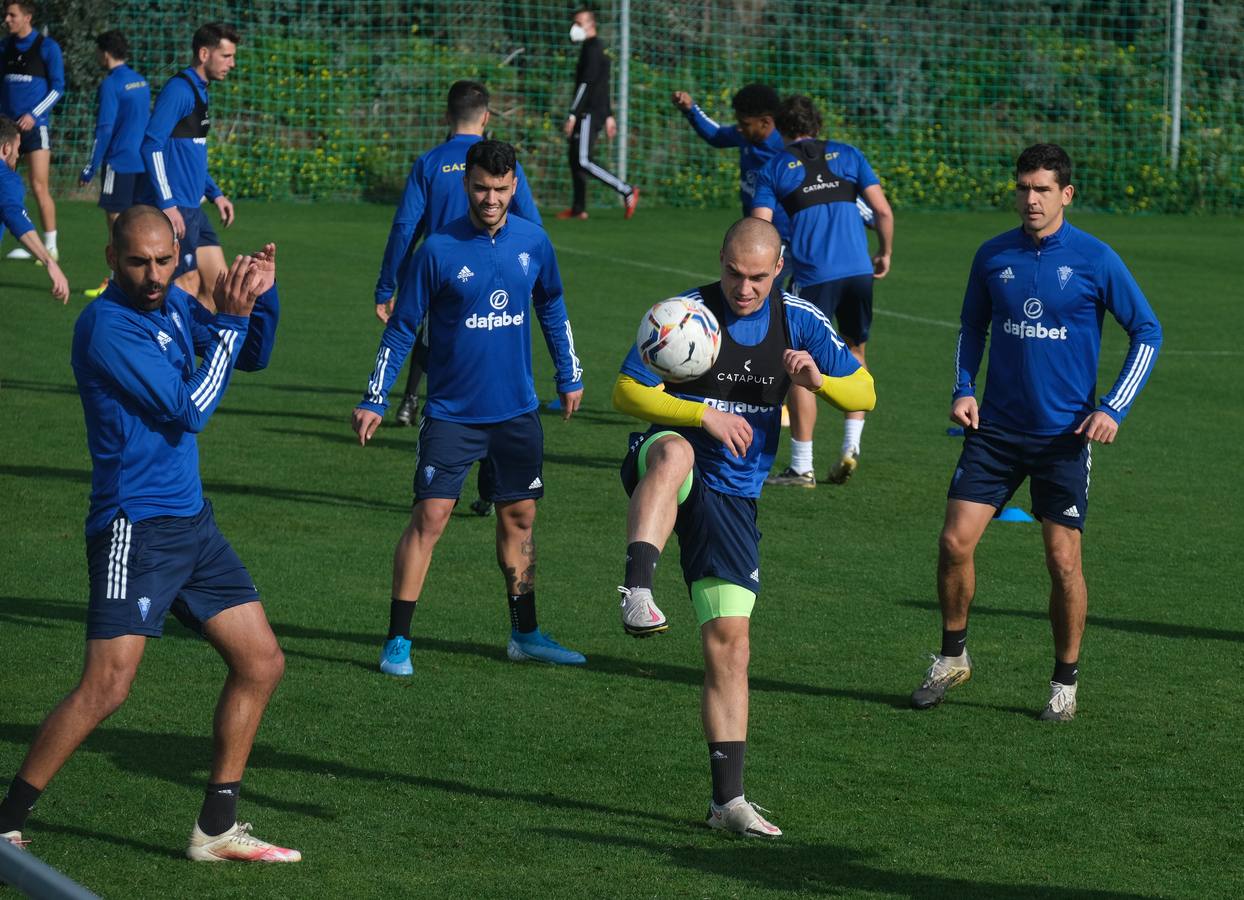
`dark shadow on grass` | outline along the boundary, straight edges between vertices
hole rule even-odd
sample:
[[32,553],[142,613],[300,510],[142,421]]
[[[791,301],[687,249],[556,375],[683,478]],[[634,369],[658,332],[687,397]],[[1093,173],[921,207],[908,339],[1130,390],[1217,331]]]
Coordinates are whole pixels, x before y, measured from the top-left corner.
[[289,410],[240,408],[230,406],[226,403],[220,407],[218,415],[251,417],[269,419],[295,419],[328,424],[337,424],[349,429],[349,414],[301,412]]
[[[397,450],[409,455],[413,463],[413,453],[417,438],[417,430],[391,426],[381,428],[369,443],[367,449],[370,453],[376,450]],[[342,420],[340,431],[331,432],[302,429],[270,427],[262,429],[266,432],[290,436],[316,439],[323,442],[348,446],[361,450],[357,436],[352,431],[348,420]],[[384,440],[395,432],[400,434],[407,433],[411,437],[402,444]]]
[[544,463],[551,463],[568,466],[616,471],[621,467],[622,455],[616,457],[590,456],[579,454],[567,454],[551,453],[546,450],[544,454]]
[[749,889],[808,894],[836,895],[865,892],[913,898],[959,898],[969,900],[1150,900],[1146,895],[1060,886],[992,882],[911,872],[898,872],[877,867],[877,854],[829,844],[798,843],[788,835],[775,842],[762,843],[727,835],[714,835],[717,846],[671,845],[668,840],[650,840],[633,836],[596,834],[582,830],[555,828],[535,828],[537,833],[583,844],[627,849],[651,855],[658,861],[718,879],[739,881],[743,897]]
[[[635,419],[617,414],[604,413],[591,411],[586,411],[581,408],[572,415],[571,421],[585,421],[600,424],[615,425],[640,424]],[[541,417],[561,419],[562,411],[558,409],[549,409],[543,402],[539,409]]]
[[[257,742],[251,756],[247,771],[272,770],[368,782],[388,786],[401,785],[420,790],[431,790],[461,796],[602,815],[614,818],[680,824],[677,818],[638,808],[633,809],[547,793],[506,789],[404,772],[408,760],[395,760],[393,769],[369,769],[349,762],[352,746],[344,744],[338,748],[324,747],[324,757],[285,752]],[[205,769],[211,758],[212,740],[209,734],[189,735],[118,728],[104,725],[91,734],[78,752],[102,754],[123,771],[193,788],[202,787],[203,780],[187,771],[190,766]],[[242,798],[244,803],[290,811],[323,819],[332,817],[327,810],[304,804],[290,804],[254,790],[255,776],[251,775]],[[0,741],[25,748],[33,737],[36,726],[0,721]],[[210,709],[205,709],[205,729],[210,725]],[[343,758],[335,759],[328,755],[335,748]],[[41,825],[34,819],[31,830],[36,833]]]
[[[704,674],[702,668],[657,662],[630,660],[593,653],[589,655],[586,670],[615,676],[647,679],[698,686],[703,683]],[[897,709],[905,709],[910,705],[908,696],[804,684],[753,675],[749,682],[751,691],[834,697],[878,704]],[[475,656],[509,665],[503,640],[494,644],[485,644],[416,635],[414,639],[415,652],[435,652]],[[342,632],[293,624],[273,622],[273,630],[279,638],[320,640],[357,643],[378,649],[383,640],[380,631],[365,634]],[[318,660],[360,664],[354,659],[317,655]],[[288,654],[298,655],[300,650],[282,645]]]
[[[78,826],[44,822],[36,818],[32,823],[33,832],[38,834],[56,834],[89,840],[100,841],[159,857],[184,859],[184,847],[173,847],[153,844],[132,837],[133,829],[128,829],[123,833],[96,831]],[[183,818],[190,823],[190,816],[194,814],[192,809]],[[32,844],[32,850],[38,850],[37,844]]]
[[299,385],[275,383],[259,379],[253,381],[247,380],[246,388],[259,388],[281,392],[304,393],[311,393],[319,395],[327,395],[346,396],[357,399],[363,395],[358,387],[346,387],[315,385]]
[[79,393],[76,387],[70,384],[57,384],[5,378],[0,383],[0,390],[8,390],[41,393],[53,393],[75,395]]
[[[1173,638],[1190,638],[1236,642],[1244,642],[1244,631],[1167,623],[1152,622],[1095,615],[1090,613],[1087,619],[1088,626],[1110,629],[1124,632]],[[971,609],[972,615],[1021,618],[1048,622],[1047,611],[1006,609],[974,604]],[[932,601],[906,600],[902,604],[912,608],[936,612],[939,606]]]
[[[260,496],[283,501],[406,513],[410,510],[408,504],[397,504],[323,491],[294,488],[280,488],[256,484],[232,484],[210,480],[203,483],[205,495],[231,495]],[[91,480],[90,470],[40,466],[0,465],[0,475],[53,479],[89,484]]]

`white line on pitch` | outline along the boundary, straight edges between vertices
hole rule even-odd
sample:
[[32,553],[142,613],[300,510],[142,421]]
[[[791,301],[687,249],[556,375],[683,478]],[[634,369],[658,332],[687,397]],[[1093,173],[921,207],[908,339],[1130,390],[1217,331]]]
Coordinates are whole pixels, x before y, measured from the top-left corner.
[[[586,256],[623,265],[685,276],[690,278],[701,279],[708,281],[715,280],[720,274],[714,275],[634,260],[630,260],[559,245],[557,252]],[[875,314],[956,330],[960,327],[958,323],[900,313],[874,306]]]

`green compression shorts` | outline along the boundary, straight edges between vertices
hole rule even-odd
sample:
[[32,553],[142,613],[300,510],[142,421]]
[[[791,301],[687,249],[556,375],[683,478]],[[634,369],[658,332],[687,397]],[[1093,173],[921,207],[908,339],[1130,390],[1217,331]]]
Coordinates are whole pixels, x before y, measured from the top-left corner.
[[756,598],[756,594],[744,587],[715,577],[708,577],[696,581],[689,587],[693,603],[697,614],[698,624],[702,626],[712,619],[736,616],[750,617]]
[[[674,431],[660,431],[655,433],[644,442],[638,454],[636,461],[638,478],[642,478],[646,472],[646,458],[649,450],[655,441],[668,435],[679,435]],[[688,474],[679,489],[676,502],[681,505],[689,495],[694,481],[694,467]]]

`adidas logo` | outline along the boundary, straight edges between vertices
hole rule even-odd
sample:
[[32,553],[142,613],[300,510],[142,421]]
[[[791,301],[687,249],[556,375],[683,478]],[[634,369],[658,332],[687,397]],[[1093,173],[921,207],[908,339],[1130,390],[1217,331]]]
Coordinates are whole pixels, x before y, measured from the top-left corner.
[[759,572],[758,568],[753,570],[749,577],[752,580],[758,583],[759,581]]
[[719,750],[715,750],[710,756],[710,760],[724,760],[729,758]]
[[160,345],[162,351],[166,351],[168,346],[172,341],[172,337],[160,330],[157,335],[157,340]]
[[457,274],[457,278],[464,283],[476,274],[464,265]]
[[1080,514],[1076,505],[1071,506],[1063,511],[1062,515],[1070,517],[1079,518]]
[[544,487],[541,478],[538,476],[529,484],[528,489],[533,490]]
[[1008,266],[1007,268],[1000,273],[999,277],[1003,282],[1007,282],[1015,278],[1012,268]]

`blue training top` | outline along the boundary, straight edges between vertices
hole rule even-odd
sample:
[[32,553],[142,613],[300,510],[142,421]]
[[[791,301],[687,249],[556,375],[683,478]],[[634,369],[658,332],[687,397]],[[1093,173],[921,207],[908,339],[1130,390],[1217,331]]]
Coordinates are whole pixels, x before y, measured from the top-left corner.
[[[396,291],[397,275],[408,261],[413,247],[422,235],[436,233],[450,222],[468,214],[467,194],[463,184],[466,154],[470,147],[482,140],[482,136],[473,134],[455,134],[442,144],[417,158],[413,164],[394,217],[375,289],[376,304],[387,303]],[[514,193],[508,212],[542,226],[542,221],[521,165],[517,163]]]
[[[35,120],[36,127],[49,125],[51,108],[64,96],[65,78],[62,49],[53,38],[33,31],[23,39],[10,35],[0,47],[0,114],[15,121],[24,115],[30,114]],[[29,60],[25,55],[33,46],[40,39],[39,61]],[[28,73],[32,65],[44,71],[42,75]]]
[[192,66],[168,80],[158,94],[141,146],[141,153],[154,196],[146,198],[163,210],[174,206],[197,208],[205,195],[210,201],[224,194],[208,173],[207,132],[210,122],[200,122],[197,130],[203,133],[183,137],[173,136],[174,129],[201,104],[205,112],[208,104],[208,83],[200,77]]
[[87,305],[75,323],[71,360],[85,416],[88,446],[92,460],[92,489],[86,527],[88,537],[104,529],[122,509],[132,522],[159,516],[193,516],[203,506],[196,437],[221,401],[234,367],[250,372],[266,367],[274,344],[280,312],[276,285],[258,298],[249,319],[209,312],[178,286],[170,286],[163,308],[147,313],[136,308],[113,280],[102,295]]
[[[1107,244],[1065,222],[1039,246],[1021,227],[984,242],[974,258],[963,302],[955,368],[957,375],[954,398],[974,395],[976,378],[991,325],[987,385],[980,419],[1026,434],[1053,435],[1072,432],[1097,408],[1121,423],[1151,373],[1162,338],[1161,327],[1146,298],[1119,256]],[[1095,396],[1103,317],[1107,309],[1128,333],[1130,345],[1124,365],[1110,392],[1097,403]]]
[[[848,144],[826,141],[824,158],[830,173],[845,186],[854,187],[854,192],[843,191],[841,200],[809,206],[791,215],[791,237],[789,245],[795,283],[804,287],[844,278],[874,273],[864,223],[856,202],[858,193],[880,182],[860,150]],[[789,149],[784,149],[759,172],[753,206],[772,209],[775,216],[783,201],[796,193],[804,181],[805,164]]]
[[[755,192],[760,170],[784,150],[784,141],[775,128],[761,145],[754,144],[743,135],[737,125],[723,126],[707,115],[696,103],[683,113],[698,135],[713,147],[722,148],[735,147],[739,148],[739,193],[743,217],[749,216],[755,206]],[[780,205],[773,209],[772,223],[778,230],[784,244],[788,244],[791,237],[791,222],[786,212]]]
[[539,407],[532,374],[530,311],[533,306],[554,364],[556,391],[569,392],[582,388],[583,376],[564,302],[562,282],[551,242],[541,226],[511,215],[493,237],[464,215],[427,239],[414,254],[403,273],[395,307],[384,332],[368,388],[359,407],[384,415],[388,391],[396,378],[426,314],[428,322],[427,402],[424,413],[431,418],[470,423],[488,423],[508,420]]
[[[781,406],[735,404],[725,411],[743,416],[754,431],[748,452],[738,459],[719,441],[701,427],[664,426],[686,438],[694,449],[697,468],[706,485],[721,493],[744,497],[758,498],[777,451],[781,427]],[[846,377],[861,368],[823,313],[809,302],[784,293],[783,301],[790,348],[809,352],[822,374],[831,377]],[[769,300],[758,309],[741,318],[728,308],[723,324],[735,342],[751,347],[764,341],[770,322]],[[643,364],[637,347],[633,344],[619,371],[640,383],[654,387],[663,383],[661,379]],[[673,395],[692,401],[710,403],[718,407],[718,402],[678,391],[676,385],[666,385]],[[681,295],[696,300],[701,300],[699,290],[690,290]]]
[[90,162],[82,173],[82,180],[87,181],[105,164],[121,174],[142,173],[145,169],[141,152],[141,147],[150,116],[151,96],[150,88],[146,79],[123,62],[112,69],[100,84],[97,93],[97,113],[94,143]]
[[25,188],[22,178],[6,164],[0,162],[0,238],[6,227],[16,239],[35,228],[24,205]]

